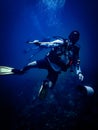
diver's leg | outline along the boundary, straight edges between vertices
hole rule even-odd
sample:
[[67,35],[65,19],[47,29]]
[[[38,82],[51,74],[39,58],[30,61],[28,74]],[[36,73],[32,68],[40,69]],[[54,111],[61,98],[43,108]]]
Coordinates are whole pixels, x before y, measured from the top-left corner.
[[48,90],[51,86],[52,87],[53,84],[52,81],[50,81],[47,79],[43,81],[38,94],[38,97],[41,99],[45,98],[47,96]]
[[34,68],[47,69],[48,68],[48,64],[46,59],[42,59],[40,60],[34,61],[29,63],[22,69],[21,70],[17,69],[14,69],[11,71],[15,73],[13,74],[23,74],[30,69]]
[[28,70],[32,68],[36,68],[37,66],[37,61],[34,61],[29,63],[28,62],[27,66],[26,66],[22,69],[21,70],[22,72],[26,72]]
[[33,62],[27,64],[27,66],[26,66],[22,69],[21,70],[17,69],[12,69],[12,72],[15,74],[23,74],[28,70],[34,67],[37,67],[37,61],[33,61]]
[[28,65],[24,67],[21,71],[24,72],[32,68],[46,69],[50,68],[49,67],[49,66],[48,62],[46,58],[39,60],[28,63]]
[[49,71],[48,74],[47,79],[43,81],[38,94],[39,98],[42,99],[46,97],[48,92],[49,87],[50,88],[54,88],[53,87],[55,84],[57,80],[58,76],[59,73],[54,71]]

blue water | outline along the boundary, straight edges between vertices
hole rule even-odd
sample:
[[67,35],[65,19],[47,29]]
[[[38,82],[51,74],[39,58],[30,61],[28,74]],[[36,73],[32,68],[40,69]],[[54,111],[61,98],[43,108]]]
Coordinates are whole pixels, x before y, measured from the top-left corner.
[[35,46],[24,43],[28,40],[40,39],[40,40],[54,36],[62,36],[67,38],[69,34],[72,30],[79,30],[81,36],[80,37],[79,43],[81,47],[80,51],[81,67],[85,78],[84,80],[84,84],[89,85],[93,87],[95,91],[95,95],[91,98],[86,97],[80,92],[76,88],[78,81],[77,77],[69,72],[63,73],[60,75],[58,80],[53,90],[49,91],[48,95],[46,99],[42,101],[36,100],[37,95],[41,84],[43,79],[45,79],[47,72],[46,70],[33,69],[29,71],[25,74],[21,76],[12,76],[14,75],[0,77],[0,87],[1,109],[0,121],[6,124],[2,126],[4,130],[6,126],[12,130],[48,130],[61,130],[77,129],[93,128],[96,124],[97,118],[96,116],[98,107],[97,105],[98,91],[97,84],[98,70],[97,68],[98,64],[97,41],[98,43],[97,36],[98,29],[97,20],[98,12],[96,0],[91,1],[87,0],[64,0],[54,0],[56,1],[40,0],[5,0],[0,2],[0,65],[10,66],[19,69],[26,65],[29,62],[44,57],[48,50],[44,49],[38,53],[37,49],[34,49],[26,53],[25,51]]

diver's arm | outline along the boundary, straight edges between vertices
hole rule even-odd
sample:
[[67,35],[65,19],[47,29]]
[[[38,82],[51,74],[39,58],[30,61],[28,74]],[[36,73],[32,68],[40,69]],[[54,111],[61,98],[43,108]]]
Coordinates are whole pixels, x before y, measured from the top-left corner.
[[63,40],[60,40],[59,39],[49,42],[40,42],[41,47],[42,46],[53,47],[54,47],[64,43]]
[[80,66],[76,66],[76,73],[79,77],[79,80],[83,81],[84,77],[81,70]]
[[80,63],[79,52],[79,48],[77,48],[77,53],[75,55],[74,60],[75,72],[77,76],[78,74],[79,80],[83,81],[84,77],[81,70]]
[[80,65],[80,60],[78,59],[76,64],[75,67],[75,71],[78,76],[81,72],[82,73]]
[[60,40],[59,39],[49,42],[41,42],[38,40],[31,41],[27,42],[30,44],[34,44],[40,46],[49,47],[53,47],[57,46],[61,44],[63,44],[63,40]]
[[83,81],[84,77],[81,70],[80,63],[80,59],[77,59],[77,61],[75,67],[76,74],[78,75],[80,81]]

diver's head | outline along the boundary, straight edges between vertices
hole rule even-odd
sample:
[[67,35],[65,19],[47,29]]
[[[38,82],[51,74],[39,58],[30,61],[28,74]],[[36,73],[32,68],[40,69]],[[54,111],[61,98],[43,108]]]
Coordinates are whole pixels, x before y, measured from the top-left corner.
[[80,34],[78,31],[72,31],[69,35],[68,37],[71,43],[72,42],[74,44],[79,40]]

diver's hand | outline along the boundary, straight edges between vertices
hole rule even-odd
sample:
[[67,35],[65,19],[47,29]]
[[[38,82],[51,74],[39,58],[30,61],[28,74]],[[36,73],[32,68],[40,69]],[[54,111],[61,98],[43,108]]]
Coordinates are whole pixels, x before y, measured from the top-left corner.
[[36,45],[40,45],[40,44],[39,40],[35,40],[32,42]]
[[79,76],[79,80],[82,81],[83,81],[84,77],[82,73],[79,73],[78,76]]
[[26,41],[26,43],[31,44],[33,44],[40,45],[40,44],[39,40],[36,40],[32,41]]

